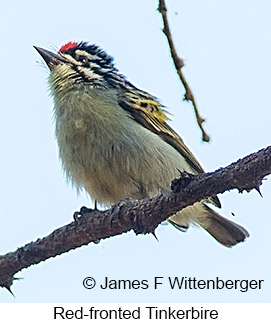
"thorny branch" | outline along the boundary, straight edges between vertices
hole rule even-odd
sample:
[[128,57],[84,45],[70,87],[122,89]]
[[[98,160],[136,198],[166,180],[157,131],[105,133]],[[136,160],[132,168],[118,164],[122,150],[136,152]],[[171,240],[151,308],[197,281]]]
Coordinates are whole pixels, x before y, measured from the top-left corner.
[[195,98],[184,75],[182,71],[184,64],[183,59],[180,58],[177,53],[173,40],[168,21],[167,14],[167,10],[166,5],[164,0],[159,0],[159,5],[158,10],[161,14],[163,19],[164,26],[163,31],[167,38],[172,58],[178,75],[185,89],[184,100],[189,101],[192,103],[198,125],[201,130],[202,134],[202,140],[206,142],[210,142],[210,137],[205,131],[203,127],[203,122],[206,120],[200,116],[196,102]]
[[100,211],[96,210],[88,213],[85,213],[79,218],[69,224],[57,229],[47,236],[34,242],[29,243],[13,252],[8,253],[0,257],[0,286],[7,288],[9,291],[14,280],[14,275],[18,272],[23,269],[79,247],[94,242],[132,230],[137,234],[143,234],[154,232],[155,228],[163,221],[178,211],[203,199],[236,188],[241,192],[256,189],[260,192],[259,188],[265,176],[271,174],[271,145],[234,163],[224,168],[221,168],[214,172],[196,175],[192,175],[187,173],[181,173],[179,179],[172,181],[172,190],[170,193],[157,196],[151,199],[145,199],[139,200],[127,199],[119,202],[113,207],[105,211]]

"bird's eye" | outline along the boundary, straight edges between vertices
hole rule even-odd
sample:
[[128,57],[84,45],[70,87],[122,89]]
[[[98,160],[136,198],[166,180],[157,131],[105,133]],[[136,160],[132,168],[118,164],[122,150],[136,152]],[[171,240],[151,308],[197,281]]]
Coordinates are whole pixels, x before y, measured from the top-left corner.
[[88,65],[89,61],[87,57],[82,55],[78,57],[78,61],[84,64],[84,65]]

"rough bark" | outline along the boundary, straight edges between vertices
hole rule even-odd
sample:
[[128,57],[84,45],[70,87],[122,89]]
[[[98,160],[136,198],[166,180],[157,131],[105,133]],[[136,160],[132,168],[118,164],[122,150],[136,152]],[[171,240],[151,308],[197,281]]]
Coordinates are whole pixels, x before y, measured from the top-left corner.
[[172,181],[172,190],[170,193],[157,196],[151,199],[144,199],[140,200],[128,199],[119,202],[113,207],[105,211],[82,212],[80,217],[76,216],[74,221],[69,224],[57,229],[47,236],[43,238],[27,244],[13,252],[8,253],[0,257],[0,286],[7,288],[9,291],[14,279],[14,275],[19,271],[32,265],[90,243],[126,232],[130,230],[134,230],[136,234],[154,233],[155,228],[163,221],[178,211],[203,199],[236,188],[240,192],[255,189],[260,192],[259,188],[264,177],[271,173],[271,145],[238,161],[224,168],[221,168],[213,172],[196,175],[181,173],[179,179]]

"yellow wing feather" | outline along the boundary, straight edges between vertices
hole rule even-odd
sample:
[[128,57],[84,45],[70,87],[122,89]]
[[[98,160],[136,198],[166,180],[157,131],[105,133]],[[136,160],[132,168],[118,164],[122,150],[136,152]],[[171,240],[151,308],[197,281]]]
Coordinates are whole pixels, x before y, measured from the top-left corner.
[[153,117],[162,122],[164,122],[169,119],[166,115],[164,111],[162,110],[161,105],[158,101],[151,97],[147,97],[146,95],[140,97],[135,95],[133,92],[126,92],[127,97],[126,98],[127,103],[131,105],[131,107],[135,109],[143,112],[147,115],[151,117]]
[[119,103],[121,107],[130,112],[134,119],[140,123],[145,127],[157,134],[176,149],[187,161],[190,164],[197,174],[205,171],[191,152],[186,146],[183,141],[180,137],[165,121],[170,120],[165,111],[160,103],[157,99],[146,92],[137,89],[133,89],[124,93],[119,99]]

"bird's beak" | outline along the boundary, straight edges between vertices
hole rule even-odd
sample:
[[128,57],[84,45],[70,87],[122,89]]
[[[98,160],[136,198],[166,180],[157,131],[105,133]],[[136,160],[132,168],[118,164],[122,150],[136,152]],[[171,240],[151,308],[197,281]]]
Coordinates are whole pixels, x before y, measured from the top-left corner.
[[35,46],[33,46],[38,52],[42,57],[48,66],[50,70],[54,70],[53,69],[55,66],[60,64],[66,62],[66,59],[61,55],[57,53],[54,53],[48,50]]

